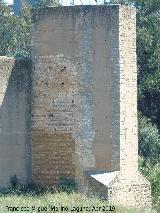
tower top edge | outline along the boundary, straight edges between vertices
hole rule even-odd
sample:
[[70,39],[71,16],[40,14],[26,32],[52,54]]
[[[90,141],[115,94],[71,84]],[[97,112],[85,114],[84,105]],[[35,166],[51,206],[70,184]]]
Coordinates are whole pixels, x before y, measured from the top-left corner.
[[[94,9],[92,10],[101,9],[113,9],[113,10],[115,9],[126,8],[135,10],[135,7],[129,6],[118,4],[108,4],[104,5],[106,4],[100,5],[93,5],[87,4],[89,5],[85,4],[87,5],[75,5],[71,6],[73,5],[65,6],[49,6],[45,8],[43,8],[39,11],[41,12],[42,11],[47,11],[45,10],[52,11],[63,10],[63,11],[67,10],[65,11],[69,10],[73,11],[74,10],[79,10]],[[34,9],[33,10],[34,12]]]

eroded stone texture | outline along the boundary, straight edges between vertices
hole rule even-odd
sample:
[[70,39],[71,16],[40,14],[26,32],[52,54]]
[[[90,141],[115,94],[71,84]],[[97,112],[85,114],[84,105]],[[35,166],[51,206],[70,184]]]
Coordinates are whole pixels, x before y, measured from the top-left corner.
[[[112,66],[114,66],[114,62],[112,59],[112,44],[114,43],[114,47],[118,55],[118,39],[117,42],[118,32],[118,7],[98,7],[86,6],[83,7],[49,8],[45,10],[35,25],[33,30],[32,49],[34,63],[33,78],[33,103],[32,112],[33,110],[32,122],[33,128],[44,128],[50,131],[71,131],[73,139],[75,142],[75,151],[74,162],[76,166],[76,176],[81,186],[84,181],[84,171],[92,168],[107,169],[111,169],[112,153],[112,124],[114,121],[112,117],[114,108],[112,108],[113,99],[111,91],[115,89],[113,83],[114,75],[110,71]],[[52,117],[53,123],[48,122],[50,118],[46,115],[50,110],[53,115]],[[42,111],[44,111],[44,116],[42,119]],[[60,124],[62,116],[63,122]],[[119,163],[115,166],[119,168]],[[119,99],[117,94],[117,103]],[[117,135],[117,131],[113,134]]]
[[[43,129],[53,135],[51,140],[55,141],[54,136],[58,130],[59,138],[61,134],[70,134],[71,140],[70,146],[74,145],[71,164],[76,167],[72,174],[75,178],[80,190],[84,191],[95,186],[96,190],[100,190],[100,194],[114,202],[132,206],[150,206],[150,185],[143,177],[139,175],[137,165],[138,158],[137,119],[137,90],[136,49],[135,10],[127,7],[116,5],[109,6],[82,6],[55,8],[51,7],[40,12],[39,18],[33,28],[32,47],[33,60],[34,64],[33,79],[32,130]],[[102,174],[102,180],[98,180],[95,176],[89,176],[88,180],[85,173],[90,171]],[[42,166],[37,159],[32,167],[34,172],[35,168]],[[61,140],[57,137],[57,143],[61,144]],[[43,148],[40,148],[39,153],[44,153]],[[68,143],[64,136],[63,144]],[[32,137],[32,146],[34,146],[34,137]],[[32,156],[36,155],[33,149]],[[131,196],[126,196],[129,191]],[[106,177],[109,181],[103,181]],[[112,196],[109,194],[112,190]],[[45,176],[41,179],[45,180]],[[56,179],[59,178],[57,174]]]
[[32,155],[32,178],[34,182],[38,182],[44,184],[58,184],[58,181],[61,176],[69,176],[75,179],[75,139],[73,136],[73,129],[75,129],[75,118],[77,114],[78,96],[77,92],[78,88],[76,64],[65,58],[61,55],[57,55],[56,57],[40,57],[35,59],[33,64],[34,68],[32,78],[32,129],[31,133]]
[[[112,202],[118,204],[144,208],[149,208],[151,204],[150,184],[138,171],[137,104],[137,79],[136,56],[136,23],[135,10],[128,7],[116,5],[104,6],[85,6],[63,7],[56,8],[50,7],[41,11],[33,27],[32,34],[32,91],[29,90],[29,67],[20,62],[21,68],[14,65],[14,59],[0,59],[1,67],[0,75],[2,79],[0,99],[1,103],[1,114],[3,118],[0,121],[1,128],[0,139],[2,149],[2,161],[0,161],[0,168],[4,174],[1,183],[12,173],[17,173],[21,179],[26,179],[30,173],[28,165],[32,164],[32,181],[47,185],[57,185],[60,177],[65,176],[74,178],[78,186],[78,191],[91,191]],[[10,166],[8,155],[13,155],[17,147],[19,149]],[[29,140],[31,144],[31,162],[29,157]],[[30,94],[32,94],[31,113],[30,108]],[[11,77],[14,73],[18,73],[18,78]],[[8,154],[4,156],[4,149],[8,149]],[[29,123],[31,114],[31,130]],[[7,165],[9,169],[4,169]],[[11,143],[13,148],[11,152]]]
[[31,132],[32,138],[32,165],[33,169],[32,176],[34,182],[42,184],[53,185],[58,184],[59,178],[66,176],[69,177],[74,178],[75,172],[74,157],[75,147],[75,143],[71,136],[71,133],[53,132],[49,132],[42,130],[36,130]]
[[31,91],[30,62],[29,60],[9,58],[5,57],[0,57],[0,187],[7,187],[10,183],[10,177],[16,176],[21,182],[26,183],[30,180],[31,176],[30,159],[30,146],[29,142],[30,128],[30,99]]

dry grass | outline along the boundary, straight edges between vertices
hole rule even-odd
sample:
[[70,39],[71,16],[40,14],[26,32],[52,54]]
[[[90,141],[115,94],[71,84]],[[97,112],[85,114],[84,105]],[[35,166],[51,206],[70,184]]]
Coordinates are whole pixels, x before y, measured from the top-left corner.
[[[49,213],[52,212],[76,212],[74,213],[80,212],[84,213],[89,212],[103,212],[124,213],[142,213],[145,211],[139,211],[134,209],[130,209],[119,207],[116,206],[114,211],[106,211],[109,210],[109,204],[106,202],[94,197],[90,198],[84,195],[76,193],[72,193],[68,194],[63,192],[57,193],[46,192],[42,195],[31,195],[20,194],[22,195],[12,194],[0,195],[0,213],[17,212],[30,212],[28,213],[45,212]],[[61,207],[67,207],[66,211],[61,211]],[[20,207],[18,208],[13,209],[13,207]],[[12,208],[9,209],[8,207],[12,207]],[[17,210],[18,211],[13,211],[13,210]]]

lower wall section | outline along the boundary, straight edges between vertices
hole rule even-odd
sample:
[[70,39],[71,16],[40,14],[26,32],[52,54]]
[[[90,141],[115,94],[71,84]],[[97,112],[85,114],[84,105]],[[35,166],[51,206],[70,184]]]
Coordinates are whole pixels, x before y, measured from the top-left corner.
[[10,178],[16,175],[19,182],[24,184],[30,181],[31,176],[30,157],[30,108],[31,80],[31,70],[30,65],[31,61],[24,59],[16,59],[8,57],[0,57],[0,188],[7,187],[11,184],[10,182]]
[[72,137],[72,135],[70,132],[66,132],[58,131],[50,132],[42,130],[32,130],[31,132],[32,154],[32,178],[33,182],[42,184],[53,185],[57,185],[58,181],[61,176],[65,176],[69,177],[74,178],[75,174],[74,156],[75,150],[75,142]]

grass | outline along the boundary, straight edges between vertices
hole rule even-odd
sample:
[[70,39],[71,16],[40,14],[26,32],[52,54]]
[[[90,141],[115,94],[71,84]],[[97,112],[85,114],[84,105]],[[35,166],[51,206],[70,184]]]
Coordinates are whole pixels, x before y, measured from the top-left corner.
[[[13,192],[11,193],[1,193],[0,196],[0,213],[17,212],[29,212],[27,213],[46,212],[48,213],[53,212],[73,212],[75,213],[80,212],[84,213],[89,212],[103,212],[124,213],[144,213],[144,211],[140,211],[133,209],[129,209],[121,207],[116,206],[114,211],[107,211],[109,207],[106,207],[110,205],[105,201],[103,201],[95,197],[90,198],[82,194],[76,193],[75,192],[68,194],[64,192],[43,192],[45,193],[40,195],[26,194],[18,194]],[[64,207],[64,211],[60,211],[62,207]],[[88,207],[88,209],[83,208],[83,209],[80,207]],[[101,207],[101,211],[97,209]],[[104,210],[103,206],[105,207],[105,212]],[[66,209],[68,211],[65,211],[65,207]],[[93,208],[96,207],[96,209]]]

